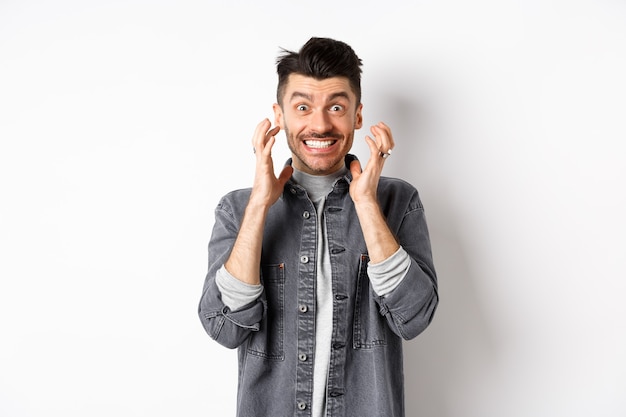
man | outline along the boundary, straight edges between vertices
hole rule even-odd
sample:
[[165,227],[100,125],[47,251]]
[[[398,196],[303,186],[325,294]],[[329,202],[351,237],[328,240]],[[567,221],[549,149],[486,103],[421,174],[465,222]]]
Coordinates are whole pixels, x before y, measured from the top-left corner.
[[[200,319],[209,335],[223,346],[238,348],[239,382],[236,413],[240,417],[336,416],[375,417],[404,416],[402,341],[419,335],[430,323],[438,303],[437,284],[423,208],[416,190],[404,181],[380,176],[395,143],[390,129],[384,122],[371,127],[371,136],[365,136],[371,154],[364,169],[351,151],[355,130],[362,126],[361,61],[349,45],[332,39],[312,38],[297,52],[283,51],[277,62],[278,81],[277,102],[273,107],[275,127],[266,119],[258,125],[253,136],[256,170],[252,189],[233,191],[222,198],[215,211],[215,223],[209,246],[209,267],[199,308]],[[278,131],[284,130],[292,157],[276,178],[271,152]]]

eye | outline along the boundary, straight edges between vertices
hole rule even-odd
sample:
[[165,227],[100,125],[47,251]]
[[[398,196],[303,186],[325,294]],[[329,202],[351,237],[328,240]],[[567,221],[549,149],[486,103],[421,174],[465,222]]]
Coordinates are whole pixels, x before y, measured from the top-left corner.
[[339,112],[344,110],[344,107],[341,105],[337,105],[339,104],[331,106],[330,110],[333,112]]
[[306,111],[308,110],[308,106],[303,104],[301,104],[296,107],[296,109],[299,111]]

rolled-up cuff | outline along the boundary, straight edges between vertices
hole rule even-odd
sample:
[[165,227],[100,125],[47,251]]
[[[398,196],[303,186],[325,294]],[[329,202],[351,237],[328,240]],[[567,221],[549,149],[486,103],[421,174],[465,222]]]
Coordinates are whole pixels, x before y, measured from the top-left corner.
[[393,291],[400,283],[405,276],[409,269],[411,264],[411,260],[407,252],[401,246],[396,252],[384,261],[375,264],[370,262],[368,265],[368,273],[372,287],[376,294],[381,297]]
[[263,291],[263,287],[261,284],[255,285],[247,284],[233,276],[232,276],[223,265],[216,273],[216,284],[221,294],[222,300],[225,305],[229,307],[230,310],[235,311],[253,302],[259,298]]

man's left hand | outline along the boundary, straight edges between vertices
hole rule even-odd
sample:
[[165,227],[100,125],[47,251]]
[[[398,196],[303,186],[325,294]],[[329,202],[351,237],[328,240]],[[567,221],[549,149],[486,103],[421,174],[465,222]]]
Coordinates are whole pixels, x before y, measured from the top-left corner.
[[363,171],[358,160],[353,161],[350,166],[350,170],[353,178],[350,187],[350,194],[355,204],[376,202],[377,186],[385,161],[390,154],[394,146],[394,142],[391,130],[385,123],[379,122],[378,124],[371,127],[370,130],[374,138],[366,135],[365,139],[370,150],[370,158]]

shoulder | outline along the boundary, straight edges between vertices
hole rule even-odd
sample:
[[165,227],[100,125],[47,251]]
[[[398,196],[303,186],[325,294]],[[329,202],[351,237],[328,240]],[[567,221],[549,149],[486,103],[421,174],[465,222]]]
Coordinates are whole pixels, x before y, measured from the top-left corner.
[[243,213],[249,199],[251,192],[251,188],[244,188],[231,191],[226,194],[222,196],[217,205],[216,210],[220,211],[224,211],[236,217]]
[[379,199],[384,202],[391,203],[395,205],[404,205],[407,210],[423,209],[418,190],[411,184],[403,179],[383,176],[379,179],[378,191]]
[[402,179],[390,177],[386,177],[382,176],[379,181],[378,189],[380,193],[387,194],[393,194],[395,195],[399,193],[402,195],[409,195],[418,194],[417,189],[413,185],[406,181]]

